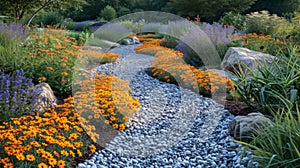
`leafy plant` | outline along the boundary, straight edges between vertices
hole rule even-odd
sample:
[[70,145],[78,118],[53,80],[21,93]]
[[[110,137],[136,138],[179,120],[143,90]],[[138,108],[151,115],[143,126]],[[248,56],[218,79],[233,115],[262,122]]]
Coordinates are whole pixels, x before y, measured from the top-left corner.
[[261,11],[257,12],[254,12],[246,15],[246,31],[249,33],[262,33],[265,35],[270,35],[275,33],[282,24],[286,24],[287,22],[284,18],[280,17],[279,18],[276,14],[270,15],[268,11]]
[[54,92],[56,96],[65,97],[69,96],[72,92],[72,76],[73,72],[72,68],[74,67],[76,58],[79,52],[79,48],[73,38],[68,37],[64,31],[53,29],[45,29],[42,31],[33,31],[31,37],[24,45],[23,52],[27,54],[18,60],[18,66],[24,70],[27,77],[32,78],[35,84],[42,82],[46,82],[50,85]]
[[218,22],[224,26],[226,25],[230,25],[234,27],[236,31],[237,30],[244,30],[246,25],[245,21],[245,17],[242,15],[238,13],[235,13],[231,11],[231,12],[224,13],[226,14],[223,17],[222,16]]
[[[237,92],[239,93],[244,103],[250,105],[251,100],[260,105],[262,112],[269,115],[273,115],[278,109],[293,110],[295,107],[295,103],[299,100],[299,96],[300,68],[300,60],[295,51],[291,51],[288,58],[283,55],[278,54],[276,59],[272,60],[271,64],[263,63],[265,64],[258,65],[257,69],[253,70],[243,64],[237,69],[237,75],[238,79],[235,84]],[[244,70],[246,69],[247,73]]]
[[107,5],[101,12],[100,14],[105,20],[110,21],[116,18],[116,10],[111,6]]
[[299,136],[300,132],[300,113],[298,105],[295,107],[296,111],[289,110],[285,112],[285,109],[280,110],[275,116],[275,123],[271,125],[266,124],[259,130],[255,130],[255,136],[253,135],[250,143],[240,142],[242,141],[236,141],[245,146],[247,146],[246,150],[250,150],[254,155],[254,161],[257,161],[263,167],[269,168],[284,167],[298,167],[300,164],[300,140]]

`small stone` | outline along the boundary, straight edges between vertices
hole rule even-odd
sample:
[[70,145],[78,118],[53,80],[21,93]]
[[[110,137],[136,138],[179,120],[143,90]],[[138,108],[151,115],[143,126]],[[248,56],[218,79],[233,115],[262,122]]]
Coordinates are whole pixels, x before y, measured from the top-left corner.
[[79,163],[77,167],[78,168],[86,168],[86,165],[82,163]]

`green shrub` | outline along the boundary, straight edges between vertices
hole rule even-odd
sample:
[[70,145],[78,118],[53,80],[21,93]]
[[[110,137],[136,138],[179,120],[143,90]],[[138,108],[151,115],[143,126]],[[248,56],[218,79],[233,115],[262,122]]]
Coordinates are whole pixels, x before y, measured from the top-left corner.
[[115,9],[111,6],[107,5],[101,12],[100,14],[105,20],[110,21],[116,18],[116,13]]
[[253,101],[260,106],[260,110],[264,113],[268,115],[272,115],[280,109],[293,110],[297,101],[299,101],[300,95],[300,57],[296,55],[295,50],[291,49],[289,57],[286,57],[278,51],[277,57],[273,60],[271,64],[260,64],[254,71],[245,65],[241,65],[249,72],[245,73],[243,68],[239,67],[237,71],[237,75],[238,79],[235,84],[237,91],[241,97],[243,102],[251,106],[251,101]]
[[[53,25],[60,26],[64,21],[64,20],[63,16],[56,12],[50,12],[48,13],[44,13],[40,15],[37,16],[32,20],[31,25],[38,25],[42,27],[44,27],[48,25],[55,26]],[[28,16],[25,20],[26,22],[24,23],[27,23],[28,22],[30,18]]]
[[35,84],[42,82],[45,82],[49,84],[53,90],[55,95],[63,98],[72,95],[72,89],[73,75],[75,63],[80,49],[76,44],[75,40],[67,36],[65,31],[54,29],[45,29],[41,31],[33,31],[29,40],[26,41],[22,50],[26,55],[18,60],[17,63],[20,69],[24,69],[26,76],[32,79]]
[[237,30],[244,30],[245,28],[246,23],[245,22],[245,17],[243,15],[234,13],[235,12],[230,12],[226,13],[221,19],[220,17],[219,23],[223,25],[224,27],[224,25],[228,25],[235,26],[233,27]]
[[127,28],[133,32],[131,33],[139,33],[141,31],[141,27],[144,26],[145,23],[134,22],[131,20],[123,20],[125,21],[120,21],[116,23]]
[[249,33],[262,33],[266,35],[270,35],[275,33],[282,24],[286,24],[287,23],[286,19],[277,16],[276,14],[270,15],[268,11],[258,11],[260,12],[255,12],[246,15],[246,31]]
[[128,8],[122,6],[118,11],[117,14],[119,17],[125,15],[129,14],[130,12],[131,14],[131,10]]
[[64,21],[62,24],[62,26],[66,28],[68,30],[75,30],[76,28],[76,22],[70,21]]
[[300,137],[299,139],[300,131],[300,112],[298,106],[294,114],[291,110],[287,111],[281,110],[275,117],[275,123],[271,126],[267,124],[259,130],[255,130],[255,135],[252,136],[252,142],[248,143],[237,141],[241,144],[247,146],[246,150],[250,150],[254,155],[254,161],[257,161],[261,167],[269,168],[270,167],[274,168],[281,167],[299,167],[300,163]]

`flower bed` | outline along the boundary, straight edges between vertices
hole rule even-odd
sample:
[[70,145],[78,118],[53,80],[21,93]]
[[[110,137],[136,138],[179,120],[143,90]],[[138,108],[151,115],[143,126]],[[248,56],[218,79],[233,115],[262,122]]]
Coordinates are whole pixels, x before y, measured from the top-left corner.
[[156,56],[156,60],[151,63],[150,67],[152,70],[152,75],[163,81],[171,83],[180,83],[184,87],[192,89],[201,94],[205,95],[210,96],[218,90],[224,88],[228,91],[234,89],[234,85],[232,81],[219,73],[212,70],[204,70],[198,69],[190,65],[186,64],[183,60],[183,54],[179,51],[164,47],[159,45],[164,41],[160,39],[150,39],[145,40],[144,44],[135,48],[135,52],[142,53]]

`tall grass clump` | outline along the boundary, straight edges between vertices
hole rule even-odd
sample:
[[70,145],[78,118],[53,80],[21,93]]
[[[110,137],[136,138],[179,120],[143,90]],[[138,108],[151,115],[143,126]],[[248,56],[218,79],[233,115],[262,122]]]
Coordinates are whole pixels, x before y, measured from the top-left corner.
[[295,107],[296,111],[288,110],[289,111],[281,110],[275,115],[275,121],[271,127],[268,123],[259,129],[261,130],[255,130],[255,136],[252,136],[252,139],[250,143],[238,142],[246,146],[246,150],[250,150],[254,155],[254,161],[256,161],[263,167],[269,168],[286,167],[299,167],[300,163],[300,117],[299,104]]
[[269,64],[265,63],[258,65],[257,69],[253,70],[245,65],[241,65],[244,67],[245,67],[247,72],[244,72],[240,66],[237,71],[237,75],[238,79],[235,84],[236,90],[242,98],[243,102],[249,105],[253,102],[258,105],[261,111],[265,114],[272,115],[276,115],[273,113],[281,109],[290,110],[294,110],[296,103],[300,98],[300,59],[298,55],[297,57],[296,49],[291,48],[290,53],[288,58],[285,55],[278,51],[277,57]]
[[21,41],[22,42],[27,38],[29,34],[28,30],[23,28],[22,25],[12,23],[8,25],[4,23],[0,23],[0,71],[7,73],[12,73],[15,69],[16,71],[16,60],[18,60],[20,56],[16,52],[20,50]]

